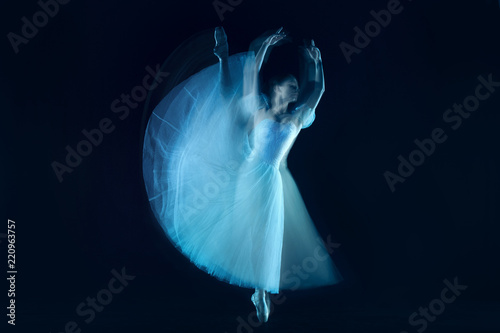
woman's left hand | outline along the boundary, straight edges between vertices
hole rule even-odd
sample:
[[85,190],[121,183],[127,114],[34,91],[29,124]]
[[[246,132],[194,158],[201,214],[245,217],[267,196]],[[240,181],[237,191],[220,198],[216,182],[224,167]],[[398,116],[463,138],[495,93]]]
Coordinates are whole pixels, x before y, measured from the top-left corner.
[[305,48],[305,52],[306,56],[316,63],[318,63],[322,61],[321,58],[321,54],[319,50],[315,45],[314,40],[311,40],[311,44],[310,46]]

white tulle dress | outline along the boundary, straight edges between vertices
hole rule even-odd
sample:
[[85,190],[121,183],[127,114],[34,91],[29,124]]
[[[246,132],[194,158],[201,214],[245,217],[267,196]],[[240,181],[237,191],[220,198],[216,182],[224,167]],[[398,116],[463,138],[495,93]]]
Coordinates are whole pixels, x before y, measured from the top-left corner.
[[[260,95],[243,96],[242,84],[246,69],[255,62],[255,55],[251,52],[229,56],[229,67],[233,88],[229,92],[221,88],[218,64],[206,68],[175,87],[153,111],[146,131],[143,150],[143,172],[148,196],[153,212],[171,242],[196,266],[223,281],[243,287],[264,289],[271,293],[278,293],[283,289],[311,288],[338,283],[342,278],[330,257],[308,213],[299,191],[287,167],[286,157],[300,130],[311,125],[315,118],[315,111],[310,109],[300,128],[292,122],[281,122],[265,119],[258,123],[249,135],[244,125],[258,109],[265,106]],[[306,267],[307,277],[297,274],[296,267]]]

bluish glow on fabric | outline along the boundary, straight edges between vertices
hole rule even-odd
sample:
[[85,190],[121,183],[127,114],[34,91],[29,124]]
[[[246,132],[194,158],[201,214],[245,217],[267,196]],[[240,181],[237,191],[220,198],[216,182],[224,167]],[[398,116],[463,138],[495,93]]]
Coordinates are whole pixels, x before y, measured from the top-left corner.
[[[243,96],[243,86],[247,71],[255,66],[255,54],[251,52],[232,55],[228,60],[233,88],[228,91],[221,88],[218,64],[208,67],[187,79],[170,91],[154,110],[148,123],[143,148],[143,170],[146,189],[153,212],[171,242],[199,268],[223,281],[243,287],[264,289],[276,294],[282,289],[309,288],[337,283],[342,279],[320,239],[286,163],[287,155],[300,130],[310,126],[315,118],[315,110],[309,109],[300,128],[292,122],[281,123],[268,119],[261,121],[248,136],[245,124],[262,105],[263,98],[253,95]],[[293,266],[301,266],[306,258],[316,258],[316,264],[305,280],[298,280],[291,274]]]

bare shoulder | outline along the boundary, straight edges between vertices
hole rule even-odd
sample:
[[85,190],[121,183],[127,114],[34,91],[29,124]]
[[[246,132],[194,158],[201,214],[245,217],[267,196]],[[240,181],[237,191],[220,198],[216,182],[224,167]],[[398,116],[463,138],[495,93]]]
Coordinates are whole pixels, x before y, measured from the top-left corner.
[[306,104],[308,103],[303,103],[299,105],[295,107],[295,108],[292,112],[292,114],[296,114],[299,115],[310,112],[311,108],[311,107]]
[[298,105],[291,113],[297,126],[302,126],[303,121],[306,119],[313,110],[305,103]]

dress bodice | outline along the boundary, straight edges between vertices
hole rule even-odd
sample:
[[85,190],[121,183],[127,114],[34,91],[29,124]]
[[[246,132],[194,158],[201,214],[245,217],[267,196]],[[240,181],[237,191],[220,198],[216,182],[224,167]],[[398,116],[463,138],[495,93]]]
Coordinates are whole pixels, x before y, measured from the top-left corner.
[[266,163],[278,167],[287,150],[293,142],[299,131],[296,125],[292,122],[281,123],[268,118],[263,120],[254,128],[249,137],[249,142],[251,149],[250,157],[259,159]]

